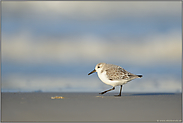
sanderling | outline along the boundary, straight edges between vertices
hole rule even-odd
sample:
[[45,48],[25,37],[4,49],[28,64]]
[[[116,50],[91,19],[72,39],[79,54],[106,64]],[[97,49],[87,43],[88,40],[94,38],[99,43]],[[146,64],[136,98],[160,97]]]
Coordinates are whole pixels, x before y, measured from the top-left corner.
[[122,89],[122,85],[123,85],[132,80],[136,78],[140,78],[143,76],[141,75],[135,75],[127,71],[121,67],[116,65],[103,63],[98,63],[95,67],[95,69],[87,75],[93,74],[91,73],[97,72],[98,76],[102,82],[106,83],[105,84],[113,86],[113,88],[102,92],[98,94],[104,94],[109,91],[114,90],[116,86],[121,86],[119,95],[114,95],[117,96],[121,96]]

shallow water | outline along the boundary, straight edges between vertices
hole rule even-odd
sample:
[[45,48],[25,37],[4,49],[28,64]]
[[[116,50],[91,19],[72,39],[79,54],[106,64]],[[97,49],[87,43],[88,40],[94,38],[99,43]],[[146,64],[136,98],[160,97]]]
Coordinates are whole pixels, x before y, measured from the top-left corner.
[[[8,122],[17,121],[25,121],[23,122],[30,121],[68,121],[91,121],[95,122],[99,121],[116,121],[114,122],[121,121],[131,122],[135,121],[144,122],[150,121],[154,122],[166,120],[173,121],[181,121],[181,94],[171,93],[147,93],[149,94],[141,93],[123,93],[121,97],[115,97],[113,93],[109,93],[101,96],[97,93],[2,93],[2,113],[1,117],[2,121],[10,121]],[[63,97],[64,98],[57,99],[51,98],[57,96]]]

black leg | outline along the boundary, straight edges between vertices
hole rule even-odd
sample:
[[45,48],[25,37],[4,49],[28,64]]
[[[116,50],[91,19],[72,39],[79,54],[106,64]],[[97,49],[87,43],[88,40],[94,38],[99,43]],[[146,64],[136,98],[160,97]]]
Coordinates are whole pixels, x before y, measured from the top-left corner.
[[114,95],[117,96],[121,96],[122,88],[122,84],[121,86],[119,95]]
[[103,94],[107,93],[107,92],[115,89],[115,87],[113,87],[113,88],[100,93],[98,94]]

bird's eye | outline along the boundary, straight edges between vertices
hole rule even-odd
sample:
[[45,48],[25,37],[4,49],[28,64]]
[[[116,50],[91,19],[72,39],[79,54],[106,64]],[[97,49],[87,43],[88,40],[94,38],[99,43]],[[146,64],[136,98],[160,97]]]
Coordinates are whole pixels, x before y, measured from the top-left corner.
[[100,68],[100,66],[97,67]]

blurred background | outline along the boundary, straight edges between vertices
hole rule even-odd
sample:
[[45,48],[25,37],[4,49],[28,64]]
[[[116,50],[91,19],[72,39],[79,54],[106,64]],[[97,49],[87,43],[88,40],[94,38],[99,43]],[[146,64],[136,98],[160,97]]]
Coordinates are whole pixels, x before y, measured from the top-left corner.
[[[182,54],[181,9],[181,1],[145,1],[130,2],[120,1],[52,1],[28,1],[24,2],[20,1],[2,1],[2,39],[1,44],[2,58],[1,62],[2,84],[1,92],[101,92],[112,87],[104,84],[100,81],[96,73],[89,76],[87,74],[93,70],[96,64],[102,62],[119,65],[128,71],[135,74],[142,74],[143,78],[134,80],[123,86],[123,92],[181,92],[181,58]],[[118,86],[113,92],[120,92]]]

